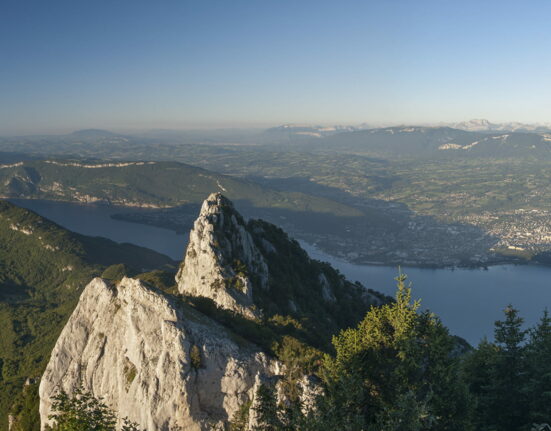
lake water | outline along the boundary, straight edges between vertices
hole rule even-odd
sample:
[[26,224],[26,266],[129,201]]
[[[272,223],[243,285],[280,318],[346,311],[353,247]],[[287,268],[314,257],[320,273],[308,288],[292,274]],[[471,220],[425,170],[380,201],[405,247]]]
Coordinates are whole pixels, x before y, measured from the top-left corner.
[[[415,299],[421,299],[422,306],[436,313],[452,333],[462,336],[472,344],[477,344],[483,336],[493,338],[494,321],[503,318],[503,310],[509,303],[519,310],[527,325],[532,325],[537,322],[546,307],[551,308],[551,268],[531,265],[502,265],[490,267],[486,270],[482,269],[429,269],[409,267],[401,267],[402,272],[406,274],[412,286],[412,293]],[[350,281],[359,281],[367,287],[395,296],[395,278],[398,274],[398,267],[360,265],[356,265],[328,255],[305,243],[301,243],[311,257],[328,262],[341,271]]]
[[[462,336],[474,345],[484,336],[492,338],[494,321],[502,317],[502,310],[510,303],[520,310],[521,314],[530,325],[537,321],[545,307],[551,308],[551,267],[502,265],[491,267],[487,270],[477,269],[424,269],[407,267],[401,268],[412,283],[414,298],[421,298],[423,306],[438,314],[452,333]],[[118,212],[129,212],[127,208],[85,205],[35,200],[12,200],[16,204],[30,209],[73,231],[92,236],[103,236],[119,242],[127,242],[151,248],[180,261],[188,237],[169,230],[112,219],[111,215]],[[359,281],[367,287],[393,295],[395,290],[394,278],[399,271],[395,267],[360,265],[354,265],[321,252],[311,245],[301,243],[313,258],[329,262],[352,281]]]
[[72,231],[91,236],[102,236],[118,242],[126,242],[149,248],[167,255],[176,260],[181,260],[184,254],[184,250],[188,240],[188,235],[177,234],[173,231],[152,226],[128,222],[111,218],[111,214],[145,211],[145,210],[102,205],[86,205],[42,200],[10,199],[10,201],[19,206],[30,209]]

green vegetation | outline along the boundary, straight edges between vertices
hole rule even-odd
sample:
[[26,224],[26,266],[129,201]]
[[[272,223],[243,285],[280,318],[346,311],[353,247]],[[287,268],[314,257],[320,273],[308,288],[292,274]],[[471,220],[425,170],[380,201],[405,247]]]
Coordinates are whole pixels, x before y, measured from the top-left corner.
[[190,350],[190,360],[192,367],[196,370],[198,370],[202,366],[201,353],[200,349],[197,345],[193,345]]
[[244,202],[255,207],[326,213],[352,217],[362,215],[358,210],[343,204],[297,192],[281,192],[247,181],[223,175],[180,163],[172,162],[123,162],[119,164],[106,162],[88,162],[77,160],[61,160],[55,161],[26,161],[21,165],[0,169],[0,195],[24,198],[36,198],[77,202],[96,201],[127,206],[160,207],[173,207],[193,204],[194,210],[211,192],[222,191],[232,200]]
[[260,403],[256,412],[260,419],[260,430],[347,430],[351,431],[400,430],[469,430],[471,401],[466,383],[461,374],[460,361],[454,340],[436,317],[428,312],[418,313],[419,302],[411,302],[411,290],[405,286],[405,276],[399,276],[398,288],[395,302],[371,309],[357,327],[344,330],[333,338],[334,354],[326,354],[318,373],[324,391],[315,402],[316,407],[305,414],[299,401],[286,406],[277,406],[273,390],[262,386],[259,392]]
[[16,416],[17,430],[25,431],[38,430],[38,409],[37,382],[43,371],[55,343],[62,328],[73,309],[84,286],[94,277],[102,274],[106,266],[118,263],[134,272],[142,272],[144,268],[153,268],[157,266],[172,266],[173,262],[167,257],[147,249],[126,244],[121,245],[106,239],[88,237],[72,233],[30,211],[0,200],[0,429],[7,429],[7,416],[10,411]]
[[113,281],[120,281],[123,277],[127,276],[131,276],[131,271],[123,264],[115,264],[106,268],[101,275],[102,278]]
[[373,291],[366,292],[364,287],[350,282],[341,274],[327,263],[311,259],[295,240],[291,239],[283,230],[270,223],[259,220],[250,220],[247,226],[260,250],[265,249],[266,245],[273,248],[273,252],[264,253],[270,275],[268,289],[254,289],[253,294],[254,302],[268,317],[285,316],[289,319],[287,323],[304,333],[310,343],[319,347],[328,347],[321,340],[329,340],[331,336],[341,329],[355,325],[361,320],[370,304],[388,301],[388,297]]
[[175,282],[175,278],[176,272],[168,270],[155,270],[153,271],[134,275],[130,273],[126,276],[132,276],[141,280],[149,284],[158,288],[166,293],[173,294],[177,294],[177,287]]
[[260,404],[253,407],[259,419],[258,431],[326,431],[335,430],[358,431],[485,430],[502,431],[528,431],[548,421],[551,414],[550,400],[551,386],[549,356],[551,352],[551,319],[546,311],[539,324],[527,331],[522,328],[522,320],[514,308],[507,307],[503,321],[496,321],[494,342],[483,341],[476,349],[462,350],[438,319],[428,312],[418,312],[419,302],[411,302],[411,290],[405,287],[405,276],[399,276],[396,302],[369,311],[363,321],[355,328],[345,330],[333,338],[334,354],[326,355],[321,367],[317,372],[323,392],[315,398],[314,407],[307,412],[299,401],[291,401],[278,406],[273,387],[262,385],[257,395]]
[[505,311],[505,320],[496,322],[495,342],[484,341],[467,357],[465,367],[470,383],[470,388],[477,400],[475,415],[475,425],[484,429],[514,430],[529,429],[528,424],[535,423],[547,423],[551,414],[551,367],[548,356],[551,351],[551,319],[546,311],[536,326],[528,330],[522,328],[523,319],[519,315],[517,310],[510,306]]
[[[99,399],[95,397],[90,393],[79,387],[74,394],[69,395],[63,391],[59,392],[54,398],[52,409],[54,413],[48,418],[53,421],[53,427],[46,427],[50,431],[116,431],[116,413]],[[121,431],[140,431],[138,425],[125,418],[122,426]]]
[[248,425],[251,402],[249,401],[242,405],[230,424],[228,430],[231,431],[248,431]]
[[457,358],[453,353],[456,346],[453,339],[437,318],[428,312],[418,313],[419,302],[411,302],[411,290],[405,287],[405,276],[401,275],[398,279],[396,302],[371,310],[357,328],[346,330],[332,340],[336,351],[335,358],[327,358],[325,366],[328,385],[333,388],[337,402],[349,407],[342,410],[341,423],[363,421],[362,428],[393,429],[392,424],[402,423],[412,429],[464,430],[468,421],[468,396],[465,384],[461,381]]
[[[194,297],[179,297],[182,304],[189,305],[205,315],[223,325],[233,333],[235,341],[239,344],[253,343],[290,366],[293,370],[297,370],[303,373],[316,368],[319,364],[322,354],[319,350],[309,344],[311,338],[295,320],[292,324],[281,325],[282,316],[275,316],[256,321],[251,320],[233,312],[216,307],[215,303],[210,298]],[[320,336],[315,338],[312,344],[317,345],[321,344],[326,346],[325,340]],[[285,319],[292,322],[291,318]]]
[[137,370],[134,364],[127,358],[125,358],[125,360],[123,370],[126,381],[126,382],[125,386],[127,391],[134,380],[136,376],[137,372]]

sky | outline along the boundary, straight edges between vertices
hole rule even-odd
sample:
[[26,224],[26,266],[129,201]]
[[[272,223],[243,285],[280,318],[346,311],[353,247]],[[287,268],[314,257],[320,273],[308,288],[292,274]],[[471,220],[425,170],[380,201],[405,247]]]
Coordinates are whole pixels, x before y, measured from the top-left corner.
[[285,123],[332,124],[420,124],[484,118],[494,121],[551,122],[551,25],[551,1],[439,0],[321,1],[251,0],[157,0],[1,0],[0,5],[0,134],[54,133],[94,127],[121,131],[128,130],[240,127],[265,127]]

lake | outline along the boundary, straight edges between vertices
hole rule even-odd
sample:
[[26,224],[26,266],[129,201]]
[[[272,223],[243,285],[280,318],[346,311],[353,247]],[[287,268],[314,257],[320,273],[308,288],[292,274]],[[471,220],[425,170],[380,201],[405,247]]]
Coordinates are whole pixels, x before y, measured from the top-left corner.
[[188,235],[177,234],[173,231],[156,227],[113,219],[111,215],[118,213],[124,213],[139,212],[148,210],[102,205],[88,205],[41,200],[21,199],[9,199],[16,205],[30,209],[72,231],[91,236],[102,236],[118,242],[126,242],[149,248],[167,255],[176,260],[181,260],[184,254],[184,250],[188,240]]
[[[452,333],[462,336],[472,344],[477,344],[483,336],[493,338],[494,321],[503,318],[503,309],[510,304],[517,308],[528,325],[536,323],[546,307],[551,308],[551,268],[531,265],[500,265],[482,269],[430,269],[410,267],[401,267],[402,272],[406,274],[411,285],[413,297],[421,300],[422,306],[436,313]],[[350,281],[359,281],[367,287],[395,296],[395,278],[398,274],[398,267],[362,265],[355,265],[326,254],[312,246],[301,242],[301,244],[311,257],[331,263],[333,267],[338,268]]]
[[[551,267],[502,265],[481,269],[424,269],[408,267],[401,268],[412,283],[414,297],[422,299],[422,306],[436,313],[449,328],[452,333],[462,336],[472,344],[477,344],[483,335],[492,338],[494,321],[502,317],[502,310],[510,303],[520,310],[521,314],[530,325],[536,322],[545,308],[551,306]],[[73,231],[88,235],[106,237],[118,242],[127,242],[148,247],[180,261],[187,241],[187,235],[177,234],[170,230],[112,219],[111,215],[118,212],[143,211],[143,210],[94,205],[84,205],[36,200],[11,200],[16,204],[34,211]],[[311,245],[301,242],[303,246],[313,258],[329,262],[352,281],[359,281],[367,287],[393,295],[395,290],[394,279],[399,271],[394,267],[351,264],[322,252]]]

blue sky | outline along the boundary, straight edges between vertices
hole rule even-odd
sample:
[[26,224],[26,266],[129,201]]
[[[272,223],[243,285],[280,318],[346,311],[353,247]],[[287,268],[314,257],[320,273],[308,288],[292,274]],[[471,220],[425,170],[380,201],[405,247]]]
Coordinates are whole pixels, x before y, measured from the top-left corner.
[[461,1],[385,0],[378,1],[158,0],[52,0],[48,1],[2,0],[0,9],[0,134],[54,132],[90,127],[130,130],[154,128],[183,128],[265,126],[283,123],[421,123],[486,118],[495,121],[551,122],[551,27],[548,22],[551,6],[550,1]]

